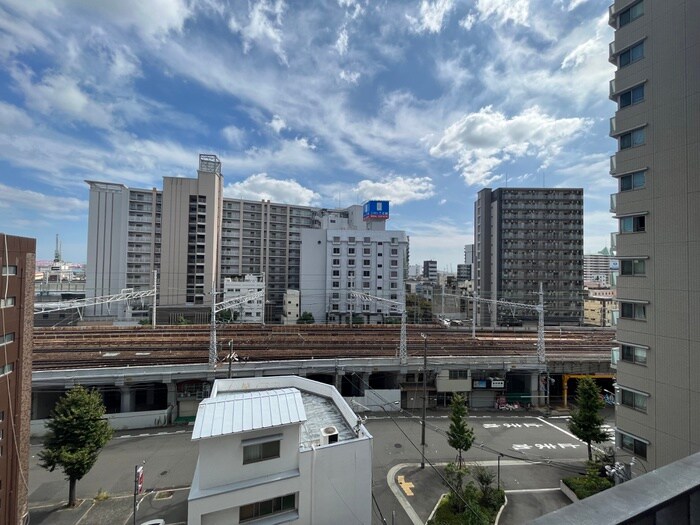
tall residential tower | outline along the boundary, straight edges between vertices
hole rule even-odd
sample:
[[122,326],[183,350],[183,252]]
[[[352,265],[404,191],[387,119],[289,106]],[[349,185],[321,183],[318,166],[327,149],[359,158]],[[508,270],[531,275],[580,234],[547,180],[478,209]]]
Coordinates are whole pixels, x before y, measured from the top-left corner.
[[618,405],[616,410],[617,446],[647,462],[645,469],[659,467],[700,450],[700,273],[698,269],[700,252],[700,2],[693,0],[617,0],[609,7],[609,23],[615,30],[615,40],[610,44],[609,59],[618,67],[610,84],[610,97],[618,106],[610,125],[610,134],[617,142],[617,151],[611,158],[611,173],[619,183],[615,209],[619,225],[616,245],[620,268],[617,293],[620,309],[617,337],[620,347],[620,359],[617,365]]

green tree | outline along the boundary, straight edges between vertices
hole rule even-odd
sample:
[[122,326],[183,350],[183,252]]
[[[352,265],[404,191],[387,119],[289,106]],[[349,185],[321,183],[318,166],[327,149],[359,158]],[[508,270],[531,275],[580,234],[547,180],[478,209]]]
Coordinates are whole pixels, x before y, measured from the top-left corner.
[[315,320],[313,314],[309,312],[305,311],[300,316],[297,321],[297,324],[314,324]]
[[458,452],[458,468],[461,469],[463,464],[462,455],[462,451],[466,452],[472,445],[475,438],[473,430],[466,422],[467,414],[464,398],[459,394],[454,394],[452,398],[450,417],[450,425],[447,432],[448,444]]
[[599,443],[605,441],[607,437],[606,433],[601,429],[605,419],[600,415],[600,411],[604,406],[599,387],[591,377],[584,377],[578,381],[576,397],[576,406],[571,413],[571,418],[569,422],[569,428],[573,434],[587,444],[589,461],[593,460],[592,451],[592,442]]
[[60,398],[50,415],[47,425],[48,433],[44,442],[44,449],[39,452],[40,466],[52,472],[57,467],[61,468],[69,481],[69,497],[68,506],[76,506],[76,483],[91,470],[101,450],[112,436],[113,430],[104,418],[105,409],[100,393],[94,390],[90,391],[81,386],[76,386]]

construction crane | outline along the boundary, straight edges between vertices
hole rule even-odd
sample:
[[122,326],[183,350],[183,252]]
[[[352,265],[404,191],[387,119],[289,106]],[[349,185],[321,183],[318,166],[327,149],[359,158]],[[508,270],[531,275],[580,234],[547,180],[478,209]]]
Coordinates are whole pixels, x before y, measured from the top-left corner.
[[[128,301],[139,299],[143,300],[148,297],[157,297],[157,286],[154,278],[154,287],[148,290],[136,291],[132,288],[127,288],[123,289],[117,294],[87,298],[57,302],[34,302],[34,315],[64,310],[76,309],[82,321],[82,309],[86,307],[108,304],[115,302]],[[154,320],[153,324],[155,327],[155,298],[154,301]]]
[[[217,349],[216,322],[216,314],[222,311],[231,309],[257,299],[265,297],[265,289],[250,293],[243,296],[237,296],[217,303],[213,299],[211,310],[210,336],[209,357],[209,366],[213,368],[216,366],[218,356]],[[213,292],[213,297],[216,297],[216,292]]]
[[407,364],[408,357],[407,352],[406,316],[406,310],[405,303],[380,297],[357,291],[350,291],[351,296],[369,302],[375,302],[389,305],[389,306],[397,311],[401,316],[401,324],[399,350],[398,355],[400,364]]

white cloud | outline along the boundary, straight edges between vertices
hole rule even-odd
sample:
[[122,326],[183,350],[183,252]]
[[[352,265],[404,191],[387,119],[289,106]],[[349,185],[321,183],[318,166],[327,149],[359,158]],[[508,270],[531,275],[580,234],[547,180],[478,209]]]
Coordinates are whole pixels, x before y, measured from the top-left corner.
[[71,197],[65,197],[53,194],[49,195],[34,191],[20,189],[0,183],[0,208],[13,209],[19,206],[25,210],[30,210],[42,217],[48,217],[75,220],[84,215],[88,209],[88,201],[86,201]]
[[245,131],[233,125],[229,125],[222,129],[221,133],[224,137],[228,143],[234,146],[238,146],[242,145],[245,137]]
[[44,77],[40,83],[34,84],[26,72],[14,70],[13,74],[24,93],[27,100],[27,104],[41,113],[48,114],[58,113],[71,119],[84,122],[100,128],[108,128],[112,122],[112,117],[108,108],[92,99],[81,87],[76,79],[60,74],[51,74]]
[[546,167],[564,146],[592,123],[586,118],[565,118],[559,119],[549,116],[536,106],[527,109],[510,119],[501,113],[488,106],[475,113],[465,115],[446,129],[440,141],[430,149],[431,156],[440,157],[457,157],[456,169],[460,171],[467,184],[486,185],[500,177],[494,172],[502,163],[526,156],[539,159],[542,167]]
[[346,54],[348,49],[349,36],[347,30],[344,26],[339,33],[335,45],[335,49],[337,50],[338,54],[342,56]]
[[33,125],[32,119],[21,109],[13,105],[0,101],[0,129],[2,129],[9,133],[13,133],[30,129]]
[[338,6],[346,8],[346,12],[349,17],[353,19],[356,19],[364,13],[364,9],[358,0],[338,0]]
[[467,16],[459,21],[459,25],[468,31],[471,29],[477,20],[477,15],[473,12],[469,12]]
[[569,4],[567,9],[568,11],[572,11],[581,5],[588,1],[589,0],[571,0]]
[[529,0],[477,0],[476,9],[479,12],[481,21],[493,20],[497,25],[502,25],[510,22],[524,26],[529,26]]
[[339,74],[340,79],[345,81],[351,84],[357,84],[361,75],[359,72],[352,72],[344,70],[341,70]]
[[285,121],[278,115],[273,115],[272,120],[268,124],[269,128],[270,127],[278,134],[287,127]]
[[382,200],[388,200],[393,204],[399,205],[407,202],[428,199],[434,195],[434,185],[429,177],[416,177],[390,176],[378,181],[364,180],[359,182],[353,191],[357,193],[363,200],[377,199]]
[[304,137],[299,137],[295,139],[295,143],[300,147],[304,149],[313,150],[315,150],[317,146],[311,141],[308,138]]
[[286,7],[284,1],[280,0],[273,1],[262,0],[258,2],[249,4],[249,19],[247,25],[242,25],[232,16],[229,20],[229,28],[232,32],[242,34],[244,52],[248,53],[254,44],[263,49],[270,49],[278,56],[282,63],[287,64],[287,57],[282,45],[283,36],[282,25],[282,16]]
[[414,31],[420,33],[424,32],[435,33],[440,33],[443,27],[444,22],[450,11],[454,8],[454,4],[453,0],[435,0],[433,3],[428,0],[421,0],[419,17],[417,18],[407,14],[406,17]]
[[271,178],[265,173],[260,173],[251,176],[243,181],[226,185],[224,189],[224,196],[231,198],[239,198],[251,200],[270,200],[274,202],[294,204],[304,206],[311,206],[319,201],[320,195],[310,189],[303,186],[293,179],[277,179]]

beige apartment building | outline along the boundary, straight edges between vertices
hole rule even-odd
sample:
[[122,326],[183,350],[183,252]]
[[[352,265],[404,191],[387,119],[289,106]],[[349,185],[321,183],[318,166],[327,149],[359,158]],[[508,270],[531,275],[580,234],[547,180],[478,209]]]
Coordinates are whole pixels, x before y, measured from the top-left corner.
[[617,259],[621,260],[617,291],[620,311],[617,333],[620,349],[618,368],[617,444],[622,453],[632,454],[644,461],[645,469],[660,467],[700,450],[700,273],[697,268],[700,257],[700,3],[696,0],[616,0],[609,10],[609,23],[615,30],[615,39],[610,45],[610,61],[618,67],[610,84],[610,98],[619,105],[610,125],[611,136],[617,140],[617,152],[611,158],[611,174],[619,181],[619,189],[613,200],[619,231],[616,236]]

